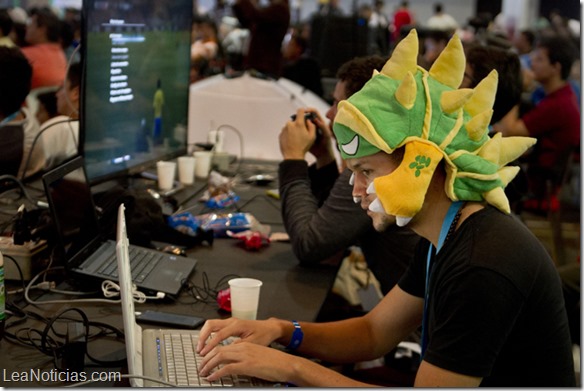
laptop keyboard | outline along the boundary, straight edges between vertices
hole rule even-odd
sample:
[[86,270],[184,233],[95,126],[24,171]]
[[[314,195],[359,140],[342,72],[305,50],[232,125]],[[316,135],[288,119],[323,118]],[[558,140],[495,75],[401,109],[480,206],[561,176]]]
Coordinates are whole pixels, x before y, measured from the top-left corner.
[[[132,281],[138,283],[143,282],[156,266],[159,261],[165,256],[159,253],[142,249],[135,247],[130,247],[129,251],[130,261],[130,267],[132,271]],[[115,253],[99,268],[97,272],[102,275],[114,278],[118,277],[117,261]]]
[[203,358],[196,353],[195,349],[199,338],[198,334],[173,333],[169,331],[163,335],[164,341],[162,348],[159,339],[157,340],[159,355],[159,363],[163,363],[159,352],[164,349],[166,360],[166,370],[168,381],[179,386],[202,387],[251,387],[264,385],[266,384],[263,380],[246,376],[225,376],[214,382],[207,382],[204,377],[199,377],[199,366]]

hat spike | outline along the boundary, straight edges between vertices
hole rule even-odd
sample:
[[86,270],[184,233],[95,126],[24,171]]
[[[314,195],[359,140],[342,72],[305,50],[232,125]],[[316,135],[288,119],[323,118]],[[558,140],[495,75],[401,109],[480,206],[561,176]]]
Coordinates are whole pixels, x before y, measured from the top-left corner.
[[499,176],[504,186],[507,186],[515,176],[519,173],[520,169],[518,166],[505,166],[498,171]]
[[465,105],[465,110],[472,116],[476,115],[492,108],[493,106],[497,89],[498,79],[498,74],[496,70],[492,70],[484,79],[480,81],[474,89],[475,93],[473,95]]
[[494,110],[487,110],[475,116],[466,123],[466,129],[468,133],[470,138],[474,141],[479,141],[484,135],[488,133],[488,127]]
[[443,92],[440,99],[440,105],[444,112],[451,114],[460,109],[461,109],[472,96],[475,90],[469,89],[459,89],[457,90],[452,90]]
[[416,97],[417,89],[416,83],[413,76],[411,72],[408,72],[403,80],[400,84],[395,93],[396,100],[404,107],[409,110],[414,106],[415,101]]
[[447,86],[455,89],[459,87],[464,76],[464,71],[466,66],[466,62],[461,41],[457,34],[454,34],[447,45],[433,64],[429,71],[430,76]]
[[508,214],[510,213],[510,207],[509,202],[502,187],[496,187],[491,190],[483,194],[483,198],[490,204],[494,206],[500,210]]
[[417,33],[415,29],[412,29],[406,37],[397,44],[391,56],[382,69],[381,73],[393,79],[402,80],[408,72],[415,74],[417,70],[417,58],[419,49],[419,45]]

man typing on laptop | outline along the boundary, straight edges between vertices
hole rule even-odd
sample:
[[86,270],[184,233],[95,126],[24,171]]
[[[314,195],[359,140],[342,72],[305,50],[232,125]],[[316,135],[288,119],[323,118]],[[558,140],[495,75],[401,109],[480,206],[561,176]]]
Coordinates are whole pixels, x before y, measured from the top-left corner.
[[[488,137],[488,129],[497,83],[496,70],[473,89],[458,89],[465,70],[463,47],[455,35],[428,72],[417,66],[418,38],[414,30],[397,46],[387,64],[357,93],[340,103],[334,129],[342,154],[353,173],[353,194],[371,217],[376,227],[395,221],[400,226],[408,226],[423,238],[405,275],[372,311],[361,317],[328,323],[292,322],[274,318],[256,321],[232,319],[206,321],[196,350],[204,357],[201,374],[211,381],[228,374],[247,374],[273,381],[289,382],[299,386],[322,386],[345,387],[366,385],[298,355],[290,355],[267,346],[275,340],[302,354],[337,363],[375,359],[390,351],[418,326],[422,326],[422,361],[416,375],[415,386],[429,387],[522,386],[576,386],[570,337],[560,281],[551,259],[533,234],[509,214],[509,204],[503,190],[518,170],[507,165],[533,144],[533,139]],[[242,337],[241,342],[219,347],[218,341],[231,336]]]

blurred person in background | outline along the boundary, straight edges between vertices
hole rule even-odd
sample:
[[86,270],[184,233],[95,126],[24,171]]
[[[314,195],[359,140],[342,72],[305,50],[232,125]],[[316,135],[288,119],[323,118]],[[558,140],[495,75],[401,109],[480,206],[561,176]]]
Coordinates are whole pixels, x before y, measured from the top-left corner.
[[544,205],[547,201],[547,183],[549,179],[554,185],[553,194],[559,190],[558,186],[570,152],[580,148],[580,111],[575,94],[568,81],[569,74],[577,55],[577,50],[569,38],[558,35],[542,37],[537,45],[532,56],[532,67],[534,79],[540,83],[545,93],[545,97],[531,110],[520,117],[518,107],[514,108],[511,114],[501,121],[494,125],[494,130],[500,132],[505,136],[529,136],[537,138],[538,142],[527,158],[527,172],[531,197],[534,202],[527,202],[526,207],[538,209],[548,209],[551,205]]
[[33,8],[27,21],[25,40],[30,45],[22,48],[23,54],[27,57],[33,68],[33,75],[31,89],[48,86],[58,86],[62,84],[65,78],[65,74],[67,65],[65,54],[60,42],[61,38],[61,22],[51,9],[47,7],[41,8]]
[[284,64],[282,76],[297,83],[313,92],[321,98],[323,95],[323,89],[321,79],[321,70],[317,61],[308,55],[308,41],[297,34],[292,34],[288,42],[284,45],[283,52]]
[[391,26],[392,36],[392,40],[395,45],[400,39],[401,33],[401,29],[403,26],[414,25],[415,23],[415,19],[413,14],[409,8],[409,1],[402,1],[393,16],[393,22]]
[[290,22],[290,12],[289,5],[287,0],[269,0],[269,4],[264,7],[257,5],[251,0],[237,0],[232,7],[233,12],[239,21],[242,27],[250,30],[250,40],[248,52],[244,60],[244,65],[245,69],[254,71],[259,76],[277,78],[281,75],[283,62],[282,53],[282,42],[288,30]]
[[51,169],[67,159],[77,154],[79,137],[79,109],[80,97],[81,63],[75,63],[70,66],[65,80],[55,94],[58,115],[42,123],[40,127],[42,134],[41,138],[43,142],[44,154],[46,158],[44,170]]
[[452,34],[459,26],[458,22],[448,13],[444,12],[444,6],[440,3],[434,3],[434,14],[427,20],[426,25],[429,29],[439,30],[446,31]]
[[0,46],[0,86],[1,90],[0,97],[0,125],[8,124],[21,126],[23,130],[23,138],[19,146],[22,150],[22,158],[18,170],[18,179],[24,179],[42,170],[45,160],[42,145],[42,140],[38,140],[34,149],[32,147],[39,132],[39,124],[35,116],[27,107],[22,106],[30,90],[32,75],[32,67],[27,59],[17,47],[10,47]]

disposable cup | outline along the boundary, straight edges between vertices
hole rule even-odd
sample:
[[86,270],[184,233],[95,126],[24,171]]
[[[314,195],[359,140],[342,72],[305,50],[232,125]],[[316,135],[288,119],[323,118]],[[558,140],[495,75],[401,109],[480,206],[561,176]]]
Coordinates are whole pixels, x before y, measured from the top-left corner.
[[241,319],[255,320],[257,318],[257,314],[259,302],[260,289],[262,285],[262,281],[250,278],[236,278],[228,281],[230,287],[231,305],[231,310],[232,316]]
[[194,156],[182,156],[177,159],[178,161],[178,170],[179,182],[186,185],[189,185],[194,183],[195,168],[195,164],[196,160]]
[[199,178],[204,178],[208,177],[211,165],[211,161],[213,154],[211,151],[195,151],[193,154],[196,160],[195,167],[195,176]]
[[176,168],[176,162],[158,161],[157,164],[158,186],[160,190],[169,190],[173,188],[174,181]]

